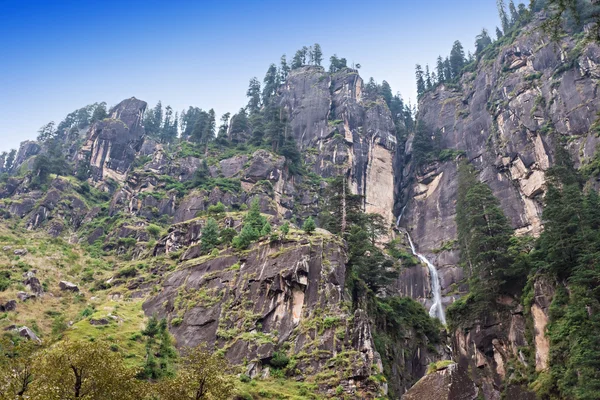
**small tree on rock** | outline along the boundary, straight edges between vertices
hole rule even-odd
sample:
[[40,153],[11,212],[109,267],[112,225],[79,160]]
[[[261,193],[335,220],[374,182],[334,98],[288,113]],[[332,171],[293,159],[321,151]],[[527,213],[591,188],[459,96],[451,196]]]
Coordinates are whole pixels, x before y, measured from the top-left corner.
[[310,217],[304,222],[303,226],[303,230],[308,234],[312,234],[315,231],[316,227],[315,223],[312,217]]

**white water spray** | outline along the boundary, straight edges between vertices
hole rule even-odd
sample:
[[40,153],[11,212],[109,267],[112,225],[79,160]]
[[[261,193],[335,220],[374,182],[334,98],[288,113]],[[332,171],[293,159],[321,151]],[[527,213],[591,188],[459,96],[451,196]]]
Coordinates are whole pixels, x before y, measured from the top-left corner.
[[430,316],[438,318],[442,323],[442,324],[446,325],[446,321],[445,314],[442,304],[441,287],[439,278],[437,270],[435,266],[424,256],[416,251],[416,250],[409,233],[407,232],[408,240],[412,251],[414,255],[418,257],[420,261],[426,264],[429,270],[433,297],[433,303],[431,307],[429,312]]
[[[433,296],[433,303],[429,312],[430,316],[438,318],[445,326],[446,324],[445,312],[442,305],[441,286],[438,273],[436,267],[424,256],[416,251],[416,250],[409,233],[406,232],[412,253],[419,258],[420,261],[426,264],[429,270]],[[406,204],[402,209],[400,214],[397,219],[396,224],[396,228],[399,229],[400,222],[406,208]]]

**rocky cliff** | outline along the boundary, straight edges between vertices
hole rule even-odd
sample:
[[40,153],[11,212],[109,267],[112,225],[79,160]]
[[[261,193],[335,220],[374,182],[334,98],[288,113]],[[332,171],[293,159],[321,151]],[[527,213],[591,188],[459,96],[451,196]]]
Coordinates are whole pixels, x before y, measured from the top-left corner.
[[146,102],[133,98],[124,100],[110,110],[108,118],[97,122],[92,126],[88,134],[87,140],[77,156],[78,161],[89,169],[94,180],[105,179],[109,178],[122,183],[144,140],[144,130],[142,126],[142,117],[147,105]]
[[[184,140],[167,144],[147,135],[143,125],[146,103],[134,98],[126,99],[109,110],[108,117],[68,135],[43,143],[25,142],[18,153],[10,176],[5,178],[0,190],[0,211],[15,229],[25,228],[30,235],[49,234],[112,266],[97,270],[72,268],[67,277],[84,293],[95,292],[86,308],[110,302],[127,309],[140,306],[146,317],[164,318],[179,348],[205,343],[226,357],[237,373],[259,380],[282,374],[281,355],[289,360],[284,372],[286,378],[306,382],[319,395],[329,397],[343,394],[355,398],[373,398],[387,394],[397,396],[407,390],[445,350],[436,328],[428,332],[408,314],[389,322],[384,314],[373,316],[374,294],[366,292],[357,300],[350,291],[346,242],[322,229],[309,236],[296,228],[310,215],[318,219],[330,177],[346,176],[352,193],[362,195],[362,210],[383,216],[385,236],[392,235],[395,175],[393,160],[397,155],[396,127],[386,101],[377,93],[367,92],[357,71],[347,68],[328,74],[322,67],[308,66],[294,69],[276,93],[276,102],[281,108],[301,157],[302,171],[291,171],[289,159],[266,146],[257,146],[249,141],[257,127],[250,124],[235,143],[200,145]],[[217,219],[220,230],[239,235],[247,208],[256,201],[275,231],[286,221],[292,222],[291,233],[284,236],[266,236],[243,251],[224,243],[208,255],[202,246],[202,233],[208,217]],[[37,156],[57,157],[47,152],[51,145],[62,149],[67,168],[41,181]],[[114,315],[77,316],[72,335],[88,333],[87,325],[110,320]],[[411,311],[426,319],[425,311],[410,302]],[[102,337],[99,326],[88,338]],[[111,336],[121,346],[120,336]],[[400,303],[395,312],[404,312]],[[131,322],[125,318],[119,324]]]
[[[457,233],[455,220],[458,180],[457,165],[464,158],[477,169],[479,179],[487,184],[499,200],[517,235],[539,235],[543,228],[541,217],[545,186],[545,171],[554,164],[554,147],[565,143],[577,166],[584,168],[595,161],[598,142],[598,125],[600,105],[597,100],[600,59],[600,47],[583,33],[563,37],[559,43],[552,43],[539,28],[545,16],[536,14],[533,21],[482,58],[454,84],[442,84],[421,96],[417,120],[425,124],[431,133],[439,132],[443,149],[452,155],[418,168],[410,163],[412,140],[406,142],[405,153],[409,163],[404,169],[399,197],[405,199],[406,207],[401,223],[411,234],[420,251],[426,254],[439,267],[445,306],[451,304],[457,296],[467,291],[456,245]],[[528,367],[540,371],[548,368],[549,342],[545,330],[549,320],[548,310],[556,285],[542,279],[532,283],[533,301],[524,311],[520,290],[499,299],[484,320],[464,321],[452,334],[453,352],[458,370],[466,372],[477,385],[480,395],[487,399],[499,399],[502,394],[524,399],[535,398],[516,378]],[[415,267],[404,275],[412,282],[425,282],[425,289],[401,287],[402,292],[421,299],[427,290],[425,269]],[[444,387],[452,375],[445,372],[415,387],[414,393],[422,393],[423,387]],[[476,393],[466,397],[446,393],[440,398],[478,398]]]
[[[226,357],[239,375],[268,380],[271,374],[309,383],[314,392],[327,397],[373,398],[380,396],[415,398],[499,399],[502,394],[529,400],[532,395],[524,381],[525,371],[545,371],[549,364],[551,343],[545,334],[557,282],[541,275],[530,278],[526,291],[520,286],[499,297],[483,318],[450,322],[448,335],[428,317],[420,305],[395,296],[410,297],[429,308],[433,289],[430,272],[411,252],[406,233],[410,234],[417,250],[438,266],[444,307],[463,297],[469,290],[459,259],[455,221],[459,159],[475,166],[478,178],[490,186],[518,236],[538,236],[543,228],[541,215],[545,186],[545,171],[554,164],[554,146],[565,141],[579,168],[595,167],[599,130],[597,92],[600,79],[600,48],[581,34],[566,36],[556,45],[539,31],[540,15],[533,22],[491,48],[454,83],[441,84],[421,96],[417,119],[433,134],[438,132],[444,155],[422,165],[415,165],[413,131],[405,138],[383,95],[366,88],[356,69],[345,68],[330,74],[317,65],[295,68],[276,91],[274,100],[299,153],[301,169],[290,168],[292,159],[268,144],[252,142],[262,128],[251,121],[234,136],[230,122],[229,137],[204,144],[181,139],[169,144],[147,135],[143,124],[146,103],[131,97],[114,106],[107,117],[61,140],[65,168],[39,181],[43,174],[35,160],[49,154],[49,143],[24,142],[0,187],[0,211],[7,229],[22,238],[53,236],[52,244],[67,242],[95,263],[64,269],[79,256],[73,255],[44,269],[46,287],[66,276],[94,299],[78,308],[72,331],[94,340],[100,329],[89,335],[90,314],[115,303],[126,309],[139,307],[140,315],[117,323],[143,325],[143,318],[163,317],[179,348],[205,343]],[[346,176],[351,191],[361,196],[363,212],[382,215],[384,233],[377,245],[386,250],[387,271],[397,274],[392,283],[371,291],[348,269],[348,243],[323,229],[309,235],[298,228],[309,216],[319,219],[331,177]],[[246,249],[231,247],[231,237],[240,234],[249,206],[256,203],[270,227]],[[203,247],[203,231],[212,217],[223,236],[210,252]],[[15,276],[15,268],[29,270],[17,258],[5,274],[10,283],[23,281]],[[455,363],[438,365],[409,392],[409,388],[426,374],[428,364],[451,357]],[[16,308],[30,311],[31,297],[24,291]],[[140,340],[127,338],[117,344],[134,352]],[[56,305],[49,296],[37,300],[42,308]],[[281,232],[284,222],[292,223],[289,235]],[[280,366],[282,355],[288,359],[284,372]],[[590,185],[598,186],[590,172]]]
[[[596,100],[600,62],[600,48],[580,35],[576,37],[567,36],[559,43],[552,43],[539,28],[540,21],[536,20],[522,30],[511,43],[499,47],[495,56],[481,59],[474,70],[464,74],[457,85],[442,84],[420,98],[418,118],[433,132],[440,131],[442,148],[463,152],[468,160],[477,167],[480,179],[491,187],[518,234],[539,234],[541,227],[541,202],[544,192],[544,172],[552,165],[554,141],[556,135],[568,138],[568,147],[578,165],[585,165],[593,158],[598,142],[596,130],[600,106]],[[436,251],[457,238],[454,220],[457,183],[456,158],[431,164],[419,171],[407,168],[403,181],[402,193],[407,205],[401,225],[408,227],[420,250],[432,256],[441,267],[448,266],[447,276],[454,274],[451,267],[457,263],[457,254],[454,250]],[[406,146],[406,153],[409,157],[412,150],[410,140]],[[450,278],[444,286],[448,288],[456,279]]]
[[354,193],[363,195],[365,211],[381,214],[389,227],[393,222],[394,194],[393,190],[394,182],[393,160],[397,145],[394,122],[385,101],[379,96],[369,96],[364,93],[362,80],[356,70],[348,69],[332,74],[326,73],[322,67],[305,67],[292,71],[287,81],[280,90],[281,104],[289,113],[291,126],[296,142],[303,151],[315,150],[307,159],[307,163],[312,166],[313,171],[324,178],[342,175],[348,176]]

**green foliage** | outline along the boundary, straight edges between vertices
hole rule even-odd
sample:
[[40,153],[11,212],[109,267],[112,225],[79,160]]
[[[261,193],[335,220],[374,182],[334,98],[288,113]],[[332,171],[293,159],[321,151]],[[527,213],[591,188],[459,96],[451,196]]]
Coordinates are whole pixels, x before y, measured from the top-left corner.
[[237,234],[236,230],[232,228],[225,228],[221,230],[219,234],[221,243],[227,245],[231,243],[233,239]]
[[146,229],[147,231],[152,237],[157,238],[159,237],[161,232],[161,228],[158,226],[154,224],[149,224]]
[[289,224],[289,222],[286,221],[283,225],[279,228],[283,236],[284,237],[288,235],[290,229]]
[[219,242],[219,227],[217,223],[213,218],[209,218],[206,223],[202,230],[201,235],[201,249],[203,253],[208,253],[218,246]]
[[255,199],[251,204],[250,208],[244,220],[244,223],[241,231],[239,235],[233,238],[232,243],[237,249],[247,249],[251,243],[259,239],[263,230],[270,229],[270,224],[268,229],[264,226],[269,224],[266,218],[261,215],[258,199]]
[[211,214],[217,214],[224,213],[226,210],[224,204],[219,201],[216,205],[210,205],[208,208],[208,212]]
[[63,145],[61,141],[57,138],[53,138],[46,141],[48,151],[35,157],[31,173],[32,173],[32,185],[35,187],[39,187],[47,183],[50,174],[63,175],[69,175],[71,172],[71,168],[64,155],[62,147]]
[[269,362],[270,365],[277,369],[282,369],[286,367],[289,364],[290,360],[288,356],[285,353],[281,352],[274,352],[272,357]]
[[454,363],[452,360],[442,360],[440,361],[434,362],[429,365],[427,369],[427,374],[430,374],[440,370],[442,370],[446,368]]
[[456,219],[459,245],[461,250],[461,256],[465,265],[472,296],[477,301],[492,301],[498,293],[512,262],[508,250],[512,233],[512,229],[500,206],[499,202],[486,184],[478,181],[474,169],[463,161],[459,167],[459,182],[457,194]]
[[149,318],[148,323],[142,333],[146,338],[146,361],[142,370],[139,372],[138,377],[144,379],[159,379],[165,377],[171,377],[174,375],[173,364],[176,359],[177,355],[176,351],[173,345],[173,341],[169,333],[166,319],[157,320],[154,316]]
[[136,276],[138,272],[135,266],[132,265],[121,268],[115,275],[118,278],[129,278],[134,277]]
[[0,276],[0,292],[3,291],[7,290],[10,287],[11,283],[9,277],[4,276]]
[[315,231],[316,227],[316,225],[312,217],[308,217],[308,219],[306,219],[303,225],[303,229],[307,234],[311,234]]
[[416,166],[419,167],[433,161],[437,160],[439,153],[440,155],[441,146],[440,142],[441,138],[439,131],[433,131],[427,127],[425,123],[420,120],[417,124],[417,128],[414,137],[413,144],[412,159]]

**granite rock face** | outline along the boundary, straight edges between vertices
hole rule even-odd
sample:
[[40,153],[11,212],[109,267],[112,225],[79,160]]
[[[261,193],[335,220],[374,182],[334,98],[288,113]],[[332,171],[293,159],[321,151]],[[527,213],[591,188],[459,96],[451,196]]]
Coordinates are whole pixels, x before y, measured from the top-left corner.
[[425,399],[446,400],[474,400],[478,398],[479,390],[466,371],[462,370],[457,364],[451,364],[448,367],[425,376],[418,382],[406,393],[400,398],[403,400],[421,400]]
[[[381,363],[375,350],[367,315],[358,309],[354,314],[345,307],[347,299],[344,289],[346,255],[342,245],[335,237],[324,232],[311,240],[292,238],[275,243],[262,242],[255,244],[245,256],[226,250],[216,258],[204,256],[186,261],[164,281],[162,291],[145,302],[143,308],[146,314],[167,318],[178,346],[194,346],[203,341],[223,351],[227,359],[234,365],[246,365],[246,373],[251,376],[260,376],[268,373],[269,363],[275,352],[283,348],[290,348],[289,356],[297,356],[297,373],[310,369],[316,373],[335,367],[336,375],[348,394],[365,393],[366,399],[379,389],[366,378],[381,371]],[[185,223],[173,231],[165,241],[158,243],[155,252],[172,251],[197,242],[200,229],[197,223]],[[327,390],[328,385],[323,385],[322,390]]]
[[79,163],[89,164],[90,172],[93,180],[97,181],[107,177],[119,182],[123,182],[128,171],[143,143],[144,131],[142,124],[142,117],[148,103],[133,97],[123,101],[110,110],[109,118],[96,122],[90,129],[87,140],[77,156]]
[[[538,29],[540,21],[536,20],[526,27],[513,43],[502,47],[494,59],[480,61],[475,71],[465,73],[457,85],[441,85],[420,98],[418,118],[433,132],[440,131],[442,147],[460,152],[478,169],[479,179],[490,186],[518,235],[529,234],[536,236],[541,232],[542,201],[545,191],[545,172],[553,163],[553,134],[567,138],[568,148],[579,166],[593,158],[599,140],[594,128],[600,107],[596,97],[598,81],[594,74],[598,67],[597,61],[600,56],[600,47],[596,44],[578,42],[568,36],[558,46],[551,43]],[[439,268],[444,293],[454,290],[464,276],[456,267],[459,255],[456,249],[447,250],[449,244],[456,240],[455,210],[458,175],[457,171],[458,157],[416,169],[410,162],[412,148],[410,139],[405,145],[404,158],[409,163],[398,170],[401,175],[397,198],[402,198],[407,206],[400,224],[408,229],[420,252],[428,256]],[[581,52],[573,51],[578,45]]]
[[393,222],[394,186],[393,158],[396,150],[396,131],[391,114],[384,100],[378,96],[368,96],[363,93],[363,81],[356,70],[346,68],[334,74],[328,74],[320,67],[308,66],[291,71],[287,81],[280,90],[280,104],[288,111],[290,123],[296,142],[307,159],[313,166],[313,171],[324,178],[340,175],[349,176],[353,193],[364,195],[364,206],[366,211],[380,213],[390,227]]

